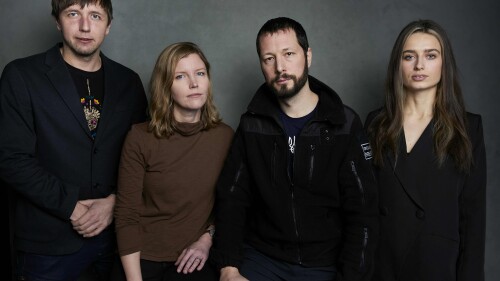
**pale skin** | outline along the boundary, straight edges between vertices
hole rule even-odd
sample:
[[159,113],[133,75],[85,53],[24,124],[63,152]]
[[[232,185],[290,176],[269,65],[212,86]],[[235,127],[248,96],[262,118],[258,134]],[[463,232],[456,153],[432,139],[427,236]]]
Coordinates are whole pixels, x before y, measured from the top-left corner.
[[[102,7],[91,4],[81,8],[79,4],[70,6],[61,12],[56,23],[58,30],[60,30],[63,37],[63,45],[60,50],[64,60],[71,65],[77,68],[87,71],[96,71],[101,67],[100,52],[100,46],[110,29],[109,21],[106,12]],[[115,202],[115,195],[111,194],[107,198],[78,201],[70,217],[73,227],[78,233],[84,237],[92,237],[97,235],[103,231],[113,220],[113,210]]]
[[[277,89],[282,87],[282,85],[286,85],[288,89],[293,88],[294,81],[291,79],[281,78],[276,80],[276,78],[286,73],[299,77],[303,74],[305,63],[309,67],[312,61],[312,52],[309,47],[306,54],[298,42],[295,31],[291,30],[281,30],[273,34],[265,34],[259,39],[260,43],[260,58],[261,69],[267,83],[273,81],[271,85]],[[311,89],[308,80],[295,96],[287,99],[278,99],[280,106],[284,113],[293,118],[303,117],[313,111],[318,102],[318,97]],[[227,266],[221,269],[220,281],[244,281],[249,279],[242,276],[236,267]]]
[[[201,59],[198,54],[191,54],[179,60],[176,66],[171,90],[174,108],[173,111],[175,120],[179,122],[188,123],[195,123],[200,121],[202,108],[205,104],[207,99],[210,82],[205,64]],[[210,248],[212,245],[212,238],[208,233],[204,233],[193,243],[182,251],[175,263],[177,267],[177,272],[187,274],[201,270],[207,262]],[[121,260],[125,271],[126,277],[128,281],[142,281],[140,262],[140,252],[136,252],[128,255],[121,256]]]
[[430,34],[419,32],[411,35],[405,43],[401,60],[401,69],[403,77],[403,81],[406,98],[403,113],[403,125],[406,143],[407,151],[409,154],[429,123],[433,119],[434,107],[438,85],[441,79],[442,55],[441,45],[436,37]]
[[60,50],[65,61],[69,64],[75,67],[89,72],[96,71],[101,67],[100,52],[100,47],[110,30],[110,23],[106,12],[101,6],[90,4],[81,8],[79,4],[70,6],[61,12],[56,23],[58,30],[60,30],[63,37],[63,45]]
[[[310,47],[305,54],[298,41],[294,30],[281,30],[276,33],[263,35],[260,39],[260,46],[261,50],[260,61],[261,69],[265,78],[266,82],[272,81],[278,76],[285,74],[290,74],[298,76],[303,75],[304,63],[310,68],[312,60],[312,52]],[[318,101],[318,96],[311,91],[308,80],[298,94],[288,99],[279,99],[281,109],[290,117],[295,118],[304,116],[311,112],[315,107]],[[273,83],[273,87],[278,88],[285,84],[288,89],[292,88],[294,81],[290,79],[282,78]]]

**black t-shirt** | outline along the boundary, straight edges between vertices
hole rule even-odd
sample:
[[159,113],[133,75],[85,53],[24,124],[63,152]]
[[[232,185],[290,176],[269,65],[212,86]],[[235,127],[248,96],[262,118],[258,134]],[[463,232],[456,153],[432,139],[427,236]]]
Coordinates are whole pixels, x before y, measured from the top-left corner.
[[311,119],[315,112],[316,108],[308,114],[302,117],[296,118],[292,118],[287,115],[282,111],[280,111],[280,118],[283,124],[286,133],[288,137],[288,141],[289,173],[291,179],[293,174],[292,172],[295,149],[296,136],[299,136],[306,123]]
[[104,85],[104,73],[102,67],[98,70],[94,72],[88,72],[74,67],[66,63],[80,97],[80,102],[82,105],[85,117],[92,136],[95,139],[97,132],[98,123],[103,109]]

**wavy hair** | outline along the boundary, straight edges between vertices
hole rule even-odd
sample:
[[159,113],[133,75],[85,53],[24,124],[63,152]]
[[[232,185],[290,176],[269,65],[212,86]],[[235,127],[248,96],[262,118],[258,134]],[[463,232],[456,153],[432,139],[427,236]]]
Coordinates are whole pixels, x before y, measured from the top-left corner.
[[418,20],[409,23],[400,33],[396,40],[391,53],[387,71],[385,98],[385,104],[381,111],[368,128],[374,159],[375,165],[384,165],[383,155],[388,152],[394,157],[398,157],[399,142],[403,129],[403,108],[408,94],[404,91],[401,64],[401,59],[406,41],[414,33],[426,33],[436,37],[442,47],[442,60],[441,79],[437,86],[437,92],[434,106],[433,129],[433,136],[434,150],[437,156],[437,161],[440,167],[448,157],[452,158],[456,167],[463,172],[468,172],[473,164],[471,143],[467,133],[466,124],[466,112],[462,93],[458,77],[458,72],[450,41],[444,29],[433,20]]
[[161,52],[156,62],[150,81],[150,96],[149,112],[151,119],[148,128],[157,138],[167,138],[175,133],[178,124],[174,117],[173,111],[174,107],[174,102],[171,89],[173,83],[176,67],[179,61],[191,54],[197,54],[201,59],[205,65],[210,83],[206,102],[201,109],[201,116],[200,120],[203,130],[212,128],[219,124],[222,120],[216,107],[213,98],[210,75],[210,64],[201,50],[196,44],[189,42],[179,42],[168,46]]

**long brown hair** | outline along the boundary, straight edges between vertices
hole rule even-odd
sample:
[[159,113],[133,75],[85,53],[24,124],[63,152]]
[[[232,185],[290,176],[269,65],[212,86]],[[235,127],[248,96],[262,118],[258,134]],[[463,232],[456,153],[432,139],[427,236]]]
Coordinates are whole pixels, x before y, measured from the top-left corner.
[[393,47],[391,54],[387,72],[385,98],[385,105],[381,111],[368,128],[374,159],[375,165],[383,165],[383,158],[385,153],[390,153],[394,157],[398,157],[399,140],[403,130],[403,108],[407,95],[404,90],[403,85],[401,66],[401,59],[404,45],[411,34],[421,32],[435,36],[440,43],[442,50],[442,62],[441,78],[438,84],[436,98],[434,106],[433,131],[434,148],[439,166],[450,156],[458,169],[464,172],[469,171],[472,165],[472,150],[471,143],[466,130],[466,113],[461,88],[459,84],[457,68],[450,41],[444,29],[434,21],[428,20],[417,20],[409,23],[400,33]]
[[[179,42],[168,46],[162,51],[157,60],[150,81],[150,100],[149,111],[151,118],[148,128],[157,138],[167,138],[175,133],[178,124],[173,115],[174,102],[172,96],[171,88],[173,81],[176,67],[179,61],[191,54],[197,54],[204,63],[207,71],[207,75],[210,81],[210,66],[208,61],[202,51],[196,44],[189,42]],[[203,129],[209,129],[214,127],[221,122],[220,116],[215,106],[213,99],[211,83],[210,83],[206,102],[201,109],[201,116],[200,121],[202,124]]]

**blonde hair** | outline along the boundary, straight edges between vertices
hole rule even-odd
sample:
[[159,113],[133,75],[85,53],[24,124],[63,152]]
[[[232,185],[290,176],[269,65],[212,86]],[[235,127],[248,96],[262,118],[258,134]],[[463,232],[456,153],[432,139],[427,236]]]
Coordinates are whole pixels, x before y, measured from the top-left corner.
[[[173,108],[174,108],[171,88],[173,83],[176,66],[181,59],[186,57],[191,54],[197,54],[205,64],[208,77],[210,81],[210,66],[208,61],[202,51],[196,44],[189,42],[180,42],[168,46],[162,51],[157,60],[150,81],[150,100],[149,111],[151,118],[148,128],[157,138],[167,138],[175,133],[178,122],[174,119]],[[201,116],[200,120],[203,130],[209,129],[214,127],[222,121],[213,101],[212,88],[210,83],[206,102],[201,109]]]

